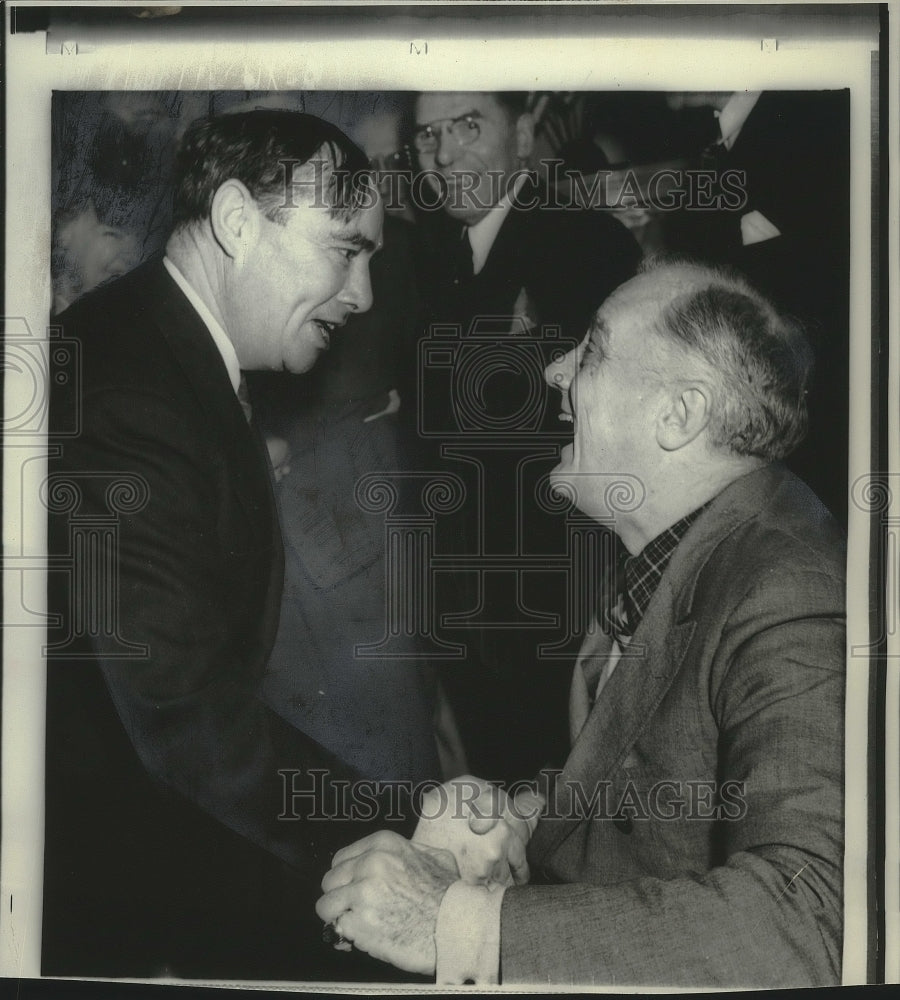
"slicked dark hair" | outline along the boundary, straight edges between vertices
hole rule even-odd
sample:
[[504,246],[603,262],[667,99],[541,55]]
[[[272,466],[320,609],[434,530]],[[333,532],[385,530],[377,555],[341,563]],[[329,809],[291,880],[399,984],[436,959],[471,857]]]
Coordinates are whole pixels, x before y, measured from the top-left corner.
[[681,266],[697,270],[697,281],[693,288],[674,298],[662,310],[656,331],[665,340],[672,342],[703,360],[715,376],[713,385],[714,403],[709,426],[712,444],[736,454],[774,460],[787,456],[802,442],[808,426],[807,393],[813,365],[813,352],[801,324],[779,312],[774,305],[737,273],[688,261],[648,260],[640,273]]
[[334,218],[347,220],[371,203],[374,190],[365,154],[339,128],[318,117],[294,111],[261,109],[246,112],[220,115],[197,120],[186,131],[176,156],[173,213],[174,229],[208,219],[216,191],[227,179],[241,180],[270,220],[284,224],[290,206],[296,204],[298,174],[306,167],[304,183],[319,183],[322,200]]

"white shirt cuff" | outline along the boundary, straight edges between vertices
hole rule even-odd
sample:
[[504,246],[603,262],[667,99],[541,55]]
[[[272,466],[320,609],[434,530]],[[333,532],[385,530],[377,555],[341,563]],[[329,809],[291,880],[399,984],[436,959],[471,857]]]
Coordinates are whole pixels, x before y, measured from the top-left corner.
[[436,954],[436,984],[441,985],[458,985],[471,982],[477,985],[498,984],[500,968],[500,913],[505,887],[498,885],[492,887],[476,886],[458,881],[450,885],[445,893],[439,910],[435,934]]

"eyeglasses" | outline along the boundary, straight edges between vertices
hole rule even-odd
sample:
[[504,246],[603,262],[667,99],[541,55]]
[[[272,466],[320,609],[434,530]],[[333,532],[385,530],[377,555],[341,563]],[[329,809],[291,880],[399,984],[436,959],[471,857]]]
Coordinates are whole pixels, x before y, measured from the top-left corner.
[[420,127],[414,131],[412,138],[413,147],[420,153],[431,153],[437,150],[438,144],[438,138],[446,129],[459,145],[466,146],[476,141],[480,135],[480,125],[477,115],[467,114],[456,118],[439,120]]
[[406,145],[399,150],[383,154],[377,154],[369,158],[369,168],[377,173],[381,174],[409,170],[411,166],[411,153]]

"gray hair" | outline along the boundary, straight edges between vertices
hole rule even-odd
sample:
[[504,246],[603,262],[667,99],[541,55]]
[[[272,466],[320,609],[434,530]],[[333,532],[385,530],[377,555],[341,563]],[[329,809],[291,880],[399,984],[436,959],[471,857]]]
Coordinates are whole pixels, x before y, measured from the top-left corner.
[[675,296],[662,308],[655,333],[701,360],[712,373],[713,408],[709,426],[711,444],[735,454],[774,460],[787,456],[802,442],[808,428],[807,395],[814,355],[801,324],[779,312],[775,306],[741,276],[730,271],[681,260],[650,260],[640,269],[644,273],[681,266],[697,274],[691,288]]

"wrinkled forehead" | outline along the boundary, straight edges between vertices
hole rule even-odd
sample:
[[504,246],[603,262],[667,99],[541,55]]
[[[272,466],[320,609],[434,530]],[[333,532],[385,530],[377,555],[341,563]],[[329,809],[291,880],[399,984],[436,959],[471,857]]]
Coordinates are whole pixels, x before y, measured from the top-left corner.
[[417,125],[422,125],[443,119],[454,118],[476,111],[486,118],[502,119],[504,117],[502,108],[496,98],[491,93],[477,92],[432,92],[420,94],[416,100],[415,119]]
[[666,308],[675,300],[705,283],[703,272],[686,264],[659,267],[638,275],[618,287],[604,302],[598,311],[591,329],[591,335],[607,348],[609,355],[624,360],[644,361],[650,363],[663,357],[672,346],[671,339],[664,335],[662,319]]
[[614,290],[597,311],[589,331],[592,339],[608,347],[614,341],[617,348],[622,347],[637,331],[643,339],[648,337],[658,321],[662,311],[675,295],[680,283],[667,280],[656,273],[635,276]]
[[687,264],[675,264],[656,267],[632,278],[615,289],[602,305],[601,311],[615,312],[619,316],[636,315],[645,319],[659,314],[667,305],[680,296],[697,288],[703,278],[702,270]]

